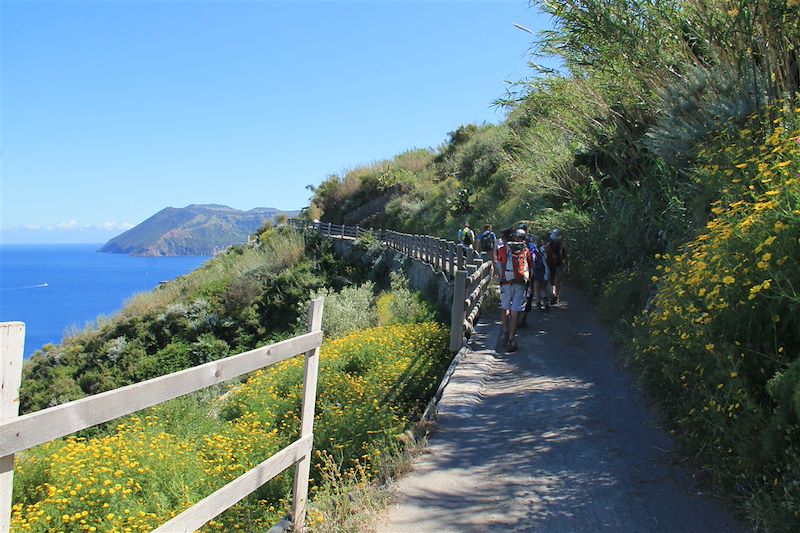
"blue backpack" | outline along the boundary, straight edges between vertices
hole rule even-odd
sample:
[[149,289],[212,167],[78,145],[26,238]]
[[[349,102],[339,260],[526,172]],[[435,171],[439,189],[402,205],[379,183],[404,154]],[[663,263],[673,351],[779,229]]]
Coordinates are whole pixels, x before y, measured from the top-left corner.
[[545,270],[544,259],[542,254],[539,248],[533,243],[529,241],[528,246],[530,250],[533,262],[533,275],[535,279],[540,279],[544,276]]

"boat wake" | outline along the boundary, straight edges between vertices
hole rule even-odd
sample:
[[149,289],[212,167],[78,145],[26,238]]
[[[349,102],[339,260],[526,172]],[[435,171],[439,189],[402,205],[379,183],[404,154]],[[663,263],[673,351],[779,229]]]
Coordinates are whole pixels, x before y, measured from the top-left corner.
[[23,290],[27,289],[44,288],[48,287],[48,283],[44,283],[40,284],[27,286],[17,287],[0,288],[0,290]]

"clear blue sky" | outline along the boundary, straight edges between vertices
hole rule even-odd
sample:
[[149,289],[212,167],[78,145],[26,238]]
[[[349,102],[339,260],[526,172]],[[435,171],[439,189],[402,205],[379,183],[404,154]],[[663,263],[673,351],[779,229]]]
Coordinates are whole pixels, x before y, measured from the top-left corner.
[[343,169],[389,157],[412,147],[438,147],[452,129],[469,122],[499,122],[504,116],[491,102],[505,93],[507,81],[529,76],[527,51],[534,36],[514,28],[513,22],[537,30],[551,23],[525,0],[481,2],[279,2],[141,1],[52,2],[3,0],[0,6],[2,61],[2,242],[102,242],[167,206],[180,207],[193,203],[219,203],[243,210],[261,206],[296,210],[308,204],[307,186]]

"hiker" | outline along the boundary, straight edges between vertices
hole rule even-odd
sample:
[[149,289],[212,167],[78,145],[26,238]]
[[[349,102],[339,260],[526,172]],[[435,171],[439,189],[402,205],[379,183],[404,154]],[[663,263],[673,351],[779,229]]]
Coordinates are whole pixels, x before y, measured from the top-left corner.
[[517,351],[516,333],[519,314],[524,311],[533,264],[531,254],[526,242],[526,234],[524,230],[518,228],[514,233],[512,241],[508,241],[498,252],[497,269],[501,290],[501,300],[503,336],[507,344],[507,351],[512,352]]
[[510,228],[506,228],[501,231],[501,237],[497,239],[496,243],[495,258],[500,249],[504,247],[506,243],[510,242],[513,238],[513,230]]
[[[496,274],[500,277],[502,275],[501,270],[497,270],[497,260],[500,250],[504,248],[508,242],[513,241],[513,234],[514,230],[511,228],[506,228],[501,231],[501,236],[496,241],[496,245],[494,253],[494,259],[492,275]],[[501,320],[504,325],[506,323],[510,314],[510,310],[507,309],[503,310],[501,305],[501,310],[502,316]]]
[[493,230],[492,224],[487,224],[484,226],[484,230],[478,237],[478,241],[479,245],[478,248],[480,252],[485,253],[493,260],[496,260],[496,248],[497,238]]
[[[533,267],[531,273],[531,280],[524,312],[520,317],[519,328],[524,328],[528,326],[527,319],[535,300],[537,306],[540,310],[544,311],[549,309],[549,298],[547,288],[549,277],[549,270],[547,265],[545,252],[541,238],[537,238],[532,235],[528,235],[526,241],[531,254]],[[527,230],[527,224],[521,224],[520,229]]]
[[544,243],[544,239],[540,236],[534,241],[534,246],[541,260],[541,271],[536,275],[538,264],[534,260],[534,274],[534,287],[532,293],[537,299],[539,310],[548,310],[550,305],[549,291],[549,283],[552,279],[550,269],[548,264],[547,251]]
[[468,221],[465,221],[462,228],[458,230],[457,238],[457,242],[464,245],[467,248],[473,248],[475,241],[475,235],[474,230],[470,229],[470,225]]
[[570,272],[570,268],[569,257],[564,243],[563,243],[560,230],[556,228],[550,233],[550,241],[546,246],[547,259],[550,272],[551,291],[551,295],[550,303],[554,305],[559,302],[561,286],[564,276]]

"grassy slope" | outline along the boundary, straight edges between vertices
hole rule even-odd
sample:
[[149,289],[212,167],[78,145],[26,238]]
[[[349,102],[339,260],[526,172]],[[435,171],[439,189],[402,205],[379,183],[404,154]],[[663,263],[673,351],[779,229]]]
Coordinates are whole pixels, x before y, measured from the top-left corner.
[[[135,297],[122,312],[36,356],[25,367],[23,402],[27,411],[94,392],[88,385],[111,388],[243,350],[303,331],[304,304],[316,292],[326,294],[325,326],[340,339],[327,339],[323,352],[315,425],[317,455],[311,475],[323,492],[341,489],[329,483],[332,472],[340,484],[363,482],[390,473],[389,459],[402,448],[399,438],[419,415],[449,362],[446,330],[431,321],[434,309],[409,289],[401,275],[391,274],[391,286],[386,286],[382,247],[369,238],[358,243],[354,262],[332,258],[329,241],[300,235],[290,229],[267,230],[258,248],[239,248],[216,258],[197,271],[162,288]],[[299,432],[299,405],[302,394],[302,361],[302,357],[254,374],[243,382],[229,383],[163,404],[144,412],[29,450],[16,458],[14,529],[37,531],[149,530],[254,466],[290,442]],[[264,531],[286,513],[291,485],[291,472],[280,477],[209,525],[208,529]],[[369,277],[377,280],[359,286],[351,285]]]
[[33,356],[24,366],[21,393],[21,411],[27,412],[157,376],[245,350],[292,335],[299,326],[300,307],[311,291],[326,285],[338,267],[322,241],[305,243],[302,235],[287,231],[266,240],[261,246],[233,248],[210,261],[194,272],[147,293],[134,296],[118,315],[98,321],[95,327],[67,338],[63,344],[49,347]]

